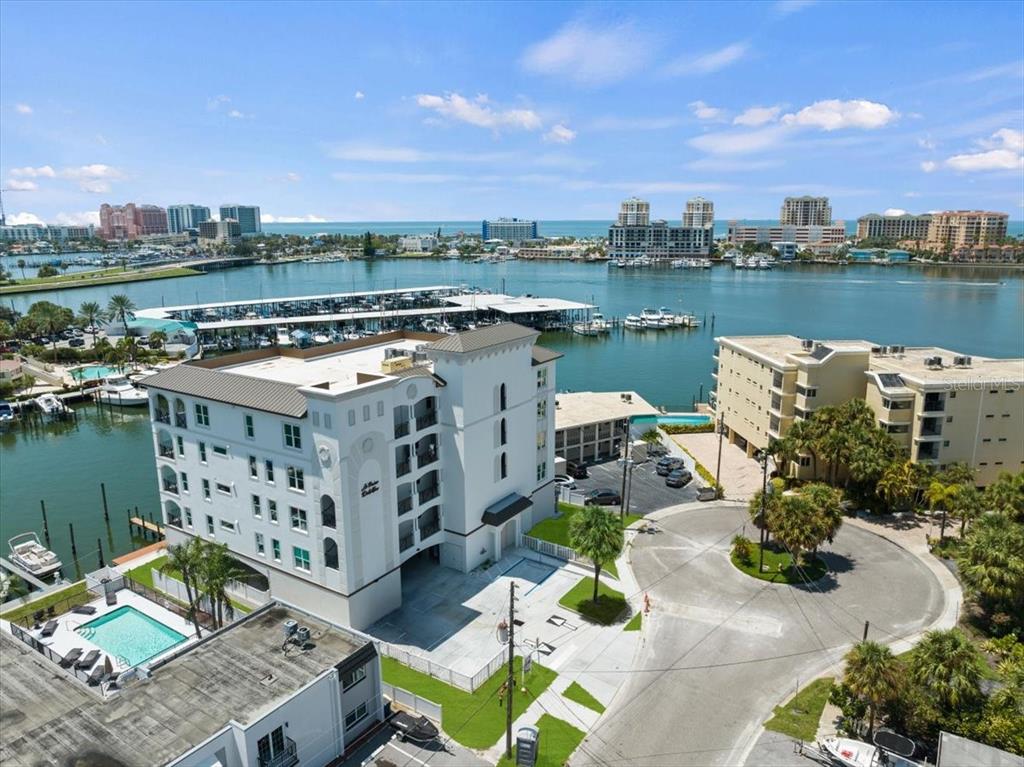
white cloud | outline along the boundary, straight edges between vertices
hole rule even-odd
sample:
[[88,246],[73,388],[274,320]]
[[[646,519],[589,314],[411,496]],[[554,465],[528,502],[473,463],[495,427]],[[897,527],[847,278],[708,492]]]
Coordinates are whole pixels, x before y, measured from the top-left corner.
[[938,145],[936,141],[935,141],[929,137],[922,137],[917,139],[917,143],[920,148],[931,151],[937,148]]
[[531,73],[560,76],[586,86],[598,86],[620,81],[645,67],[654,51],[655,41],[635,28],[632,23],[626,22],[601,28],[581,22],[569,22],[552,36],[527,48],[521,60],[522,67]]
[[982,151],[958,154],[948,158],[944,163],[949,167],[960,172],[969,172],[999,170],[1015,170],[1024,168],[1024,132],[1002,127],[986,139],[979,139],[975,143]]
[[816,102],[794,113],[782,116],[782,122],[787,125],[814,127],[827,131],[832,131],[845,128],[875,129],[880,128],[894,121],[899,117],[898,113],[883,104],[864,100],[844,100],[830,99]]
[[688,56],[679,58],[671,62],[664,68],[663,73],[670,76],[676,76],[688,74],[708,74],[716,72],[740,60],[746,56],[749,46],[746,42],[735,42],[716,51],[693,57]]
[[14,168],[10,170],[11,177],[32,178],[45,177],[52,178],[56,176],[56,171],[48,165],[37,167],[32,167],[28,166],[19,168]]
[[907,211],[903,209],[895,208],[889,208],[884,210],[882,214],[884,216],[899,216],[906,215]]
[[749,158],[735,159],[719,156],[707,156],[685,164],[687,168],[693,170],[721,172],[739,172],[743,173],[758,170],[763,170],[782,166],[784,161],[780,158],[764,159],[753,159]]
[[14,106],[16,113],[24,115],[29,115],[33,113],[33,109],[30,105],[23,103],[19,103]]
[[934,172],[937,169],[938,165],[935,161],[928,160],[920,162],[920,168],[923,172],[928,173]]
[[99,213],[96,211],[84,211],[73,213],[59,212],[53,219],[53,223],[57,225],[68,226],[72,226],[99,225]]
[[365,97],[365,93],[360,90],[356,90],[353,97],[356,100],[363,100]]
[[733,119],[733,124],[751,127],[756,127],[776,120],[781,111],[781,107],[777,106],[766,107],[752,106]]
[[540,129],[542,125],[541,119],[534,111],[527,109],[509,109],[503,110],[491,108],[487,94],[480,94],[472,101],[456,93],[449,93],[444,96],[429,94],[420,94],[416,96],[417,104],[421,107],[432,111],[445,118],[493,130],[508,128],[531,131]]
[[302,180],[302,177],[299,173],[293,172],[286,173],[284,179],[290,182],[296,183]]
[[34,181],[27,180],[13,179],[13,178],[7,181],[7,187],[13,191],[35,191],[38,189],[38,185]]
[[752,131],[709,133],[690,139],[689,144],[694,147],[711,154],[734,155],[754,153],[774,148],[780,144],[790,132],[783,126],[770,126]]
[[724,117],[724,110],[719,108],[713,107],[701,100],[697,100],[688,104],[696,117],[702,120],[716,120]]
[[236,119],[250,119],[252,115],[243,112],[237,109],[231,109],[227,114],[229,118]]
[[775,12],[781,15],[788,15],[802,10],[815,4],[817,0],[778,0],[774,5]]
[[303,216],[276,216],[269,214],[265,214],[261,213],[261,223],[269,224],[280,223],[324,223],[328,219],[311,214],[307,214]]
[[983,139],[978,142],[981,146],[991,149],[1005,149],[1018,152],[1024,152],[1024,132],[1006,128],[998,130],[988,139]]
[[545,134],[543,138],[545,142],[554,143],[567,144],[572,142],[576,138],[577,133],[566,126],[562,124],[556,124]]
[[16,226],[36,224],[44,226],[45,222],[33,213],[25,212],[21,212],[10,215],[6,217],[8,224]]
[[921,196],[921,193],[914,191],[908,191],[903,194],[903,197],[910,198],[917,198]]
[[93,164],[63,168],[59,174],[62,178],[66,178],[76,181],[81,190],[90,193],[107,193],[111,191],[110,181],[123,178],[123,173],[118,169],[112,166],[97,163]]
[[219,110],[221,106],[231,102],[231,98],[225,95],[217,95],[207,99],[207,104],[206,106],[208,111],[215,111]]

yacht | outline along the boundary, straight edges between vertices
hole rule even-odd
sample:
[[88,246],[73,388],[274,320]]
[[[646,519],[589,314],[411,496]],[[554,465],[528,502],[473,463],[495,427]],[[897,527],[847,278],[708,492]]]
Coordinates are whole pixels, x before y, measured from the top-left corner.
[[604,317],[602,313],[594,312],[590,324],[594,328],[600,333],[609,332],[611,327],[609,322]]
[[583,321],[579,322],[573,323],[572,328],[573,332],[579,335],[588,336],[596,336],[600,333],[597,328],[590,322]]
[[294,345],[293,344],[292,340],[288,333],[287,329],[283,329],[279,328],[276,332],[276,345],[286,347]]
[[332,339],[328,334],[320,332],[313,334],[312,340],[314,344],[320,345],[324,345],[330,343]]
[[45,419],[50,420],[56,420],[62,417],[67,411],[67,406],[57,397],[51,393],[45,393],[35,398],[34,401],[42,413]]
[[675,326],[684,324],[682,316],[673,314],[667,307],[661,306],[658,311],[660,317],[667,326]]
[[12,424],[16,419],[16,415],[11,405],[6,401],[0,400],[0,427],[6,426]]
[[644,308],[641,312],[640,317],[646,328],[661,329],[669,327],[669,323],[664,318],[659,310]]
[[11,562],[37,578],[43,578],[59,571],[62,566],[61,560],[51,551],[43,546],[35,532],[28,532],[9,539],[10,557]]
[[760,270],[768,270],[774,267],[774,261],[766,257],[760,257],[757,261],[756,268]]
[[104,404],[123,406],[144,406],[148,404],[148,395],[134,386],[124,374],[113,374],[104,378],[95,395],[98,401]]
[[624,323],[624,327],[636,330],[638,329],[643,330],[646,326],[644,321],[640,316],[631,314],[626,316]]

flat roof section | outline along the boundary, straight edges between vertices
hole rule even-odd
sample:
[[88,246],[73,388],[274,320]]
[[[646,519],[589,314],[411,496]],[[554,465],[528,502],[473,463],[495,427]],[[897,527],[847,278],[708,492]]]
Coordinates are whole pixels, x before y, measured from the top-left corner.
[[445,300],[454,305],[479,310],[491,310],[511,316],[522,314],[593,309],[594,305],[557,298],[546,298],[530,296],[521,296],[515,297],[503,294],[465,294],[446,297]]
[[[186,650],[154,671],[151,679],[133,684],[103,701],[64,675],[42,656],[4,632],[0,640],[0,707],[4,712],[4,736],[0,744],[0,763],[53,765],[78,763],[138,765],[162,764],[186,752],[224,728],[230,719],[246,726],[331,668],[361,650],[368,642],[361,637],[275,602]],[[292,644],[283,649],[283,623],[290,618],[311,629],[311,648],[301,651]]]
[[[1024,384],[1024,358],[994,358],[971,356],[970,366],[953,366],[954,358],[967,355],[938,347],[905,347],[901,354],[872,355],[869,370],[880,373],[889,372],[898,374],[905,380],[917,381],[925,385],[966,385],[988,383],[1005,385]],[[937,357],[942,359],[942,367],[924,364],[928,360]]]
[[[807,349],[802,348],[804,339],[791,335],[765,335],[763,336],[726,336],[715,338],[716,343],[733,347],[750,355],[762,358],[777,366],[796,365],[798,360],[788,358],[791,356],[809,361],[822,359],[823,355],[814,356],[814,347]],[[863,340],[834,340],[814,339],[814,343],[839,352],[859,352],[870,353],[873,343]]]
[[[622,419],[639,415],[656,415],[659,411],[643,399],[640,395],[633,391],[621,392],[582,392],[562,393],[556,394],[555,425],[556,430]],[[629,395],[630,401],[622,400],[622,394]]]

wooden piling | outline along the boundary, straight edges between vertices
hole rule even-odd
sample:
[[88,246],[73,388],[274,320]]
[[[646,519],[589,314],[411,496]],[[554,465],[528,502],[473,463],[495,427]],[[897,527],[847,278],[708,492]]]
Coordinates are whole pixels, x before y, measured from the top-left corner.
[[103,508],[104,519],[109,526],[109,515],[107,498],[105,488],[105,483],[101,482],[101,492]]
[[105,567],[102,543],[101,539],[97,537],[98,555],[98,564],[101,569]]
[[49,548],[51,542],[45,503],[44,499],[40,499],[40,503],[42,512],[44,537]]
[[77,558],[77,550],[74,533],[73,527],[73,523],[69,522],[69,529],[71,545],[71,549],[73,557]]

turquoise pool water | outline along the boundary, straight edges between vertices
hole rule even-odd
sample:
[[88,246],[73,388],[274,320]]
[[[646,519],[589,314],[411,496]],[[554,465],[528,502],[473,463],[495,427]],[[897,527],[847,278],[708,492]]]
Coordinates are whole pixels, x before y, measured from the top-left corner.
[[646,415],[634,416],[630,421],[635,424],[650,423],[656,423],[666,425],[704,425],[711,422],[711,416],[700,414],[666,414],[662,415]]
[[77,381],[89,381],[101,379],[118,372],[116,368],[110,367],[103,365],[93,365],[80,368],[71,372],[72,377]]
[[186,640],[185,636],[130,606],[124,606],[85,624],[76,629],[79,634],[115,658],[121,659],[133,667]]

